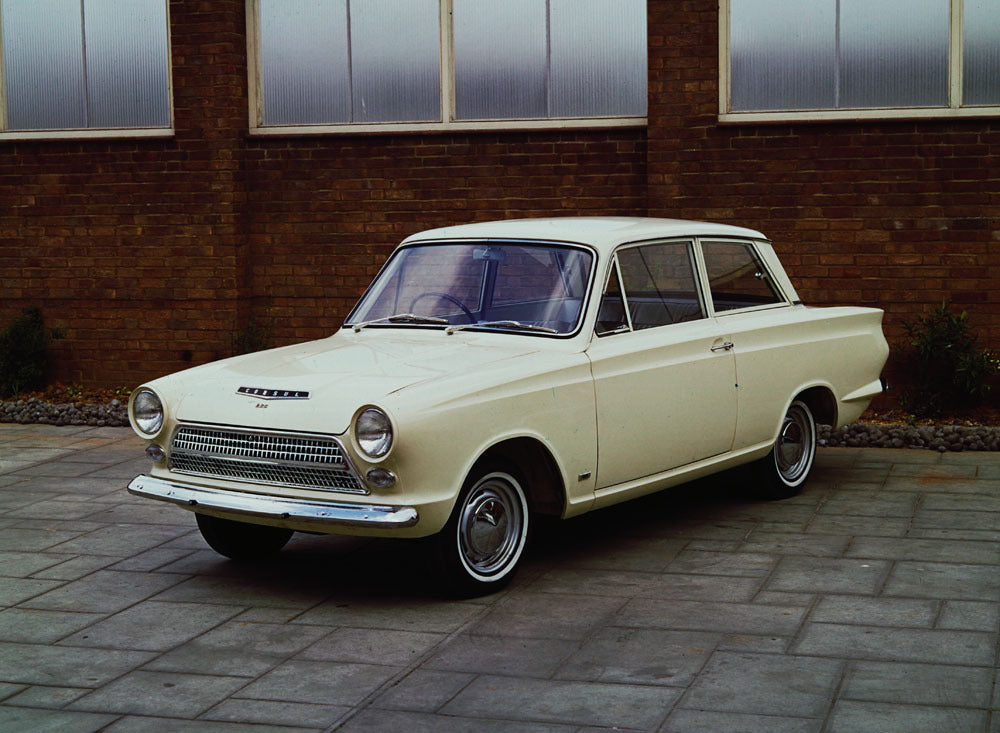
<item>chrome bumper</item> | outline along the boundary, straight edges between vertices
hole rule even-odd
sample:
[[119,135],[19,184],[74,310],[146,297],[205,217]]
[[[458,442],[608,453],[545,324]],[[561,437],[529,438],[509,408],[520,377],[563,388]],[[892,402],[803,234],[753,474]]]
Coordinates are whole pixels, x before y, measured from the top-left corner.
[[195,511],[200,507],[242,516],[325,526],[343,526],[385,528],[402,528],[416,525],[418,518],[417,510],[411,507],[345,503],[275,497],[187,485],[143,475],[139,475],[129,483],[128,492],[134,495],[174,503]]

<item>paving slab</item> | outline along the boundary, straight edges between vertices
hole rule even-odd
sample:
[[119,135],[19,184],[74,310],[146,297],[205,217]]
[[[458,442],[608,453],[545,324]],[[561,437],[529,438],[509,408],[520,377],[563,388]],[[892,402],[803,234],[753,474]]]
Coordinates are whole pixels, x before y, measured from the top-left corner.
[[989,715],[986,711],[951,707],[940,707],[864,702],[840,700],[831,713],[830,725],[825,729],[831,733],[880,733],[890,730],[906,731],[910,733],[939,733],[943,731],[975,731],[984,730]]
[[985,708],[989,707],[993,681],[993,670],[989,667],[960,667],[930,664],[915,664],[892,662],[857,662],[850,665],[840,692],[841,698],[862,701],[875,701],[904,704]]
[[75,710],[102,711],[139,715],[164,716],[180,718],[195,718],[245,686],[247,680],[236,677],[197,675],[143,671],[134,671],[73,702],[68,708]]
[[668,601],[639,598],[628,602],[614,620],[615,627],[648,627],[653,628],[785,636],[794,634],[801,624],[808,609],[806,605],[794,606],[757,603],[740,603],[681,601]]
[[262,700],[287,701],[311,704],[323,704],[356,706],[402,672],[400,668],[381,665],[297,660],[290,660],[263,675],[245,686],[235,697]]
[[528,726],[520,720],[491,719],[480,717],[471,717],[430,715],[425,713],[384,710],[366,710],[341,725],[336,729],[348,733],[384,733],[388,731],[405,731],[409,733],[514,733],[522,733],[527,729],[541,733],[579,733],[580,729],[574,725],[549,724],[532,721]]
[[976,632],[879,627],[868,625],[852,625],[816,622],[809,624],[793,649],[793,653],[819,655],[825,657],[911,662],[940,663],[970,666],[992,665],[995,655],[995,634]]
[[484,675],[471,684],[441,711],[446,714],[473,717],[522,721],[534,725],[538,723],[559,723],[653,730],[660,724],[681,694],[680,689],[630,684],[622,685],[492,676]]
[[306,728],[321,730],[327,729],[350,712],[351,708],[344,706],[296,703],[284,701],[250,700],[227,699],[200,716],[202,720],[226,722],[243,725],[278,726],[293,726],[297,729]]
[[320,731],[320,728],[305,728],[297,726],[259,725],[243,722],[231,723],[208,719],[202,720],[185,720],[176,718],[128,715],[121,717],[110,725],[99,729],[100,733],[303,733],[303,731]]
[[719,633],[696,631],[680,631],[657,629],[631,629],[609,628],[598,632],[576,652],[563,662],[554,676],[559,679],[581,680],[597,682],[609,682],[658,686],[686,687],[691,684],[721,640]]
[[811,656],[717,652],[703,671],[691,685],[679,707],[737,713],[751,713],[773,716],[792,716],[820,718],[826,714],[843,671],[844,661],[837,659],[823,658]]
[[670,716],[660,731],[664,733],[704,733],[708,731],[739,731],[743,733],[819,733],[822,727],[822,721],[817,719],[782,716],[771,716],[698,710],[676,709]]
[[906,598],[892,598],[843,595],[825,595],[819,601],[810,615],[810,619],[815,622],[848,624],[857,623],[873,626],[927,628],[933,628],[941,612],[941,601]]
[[938,563],[902,561],[896,563],[885,587],[884,594],[891,596],[925,597],[958,600],[1000,601],[1000,576],[995,565],[975,565],[959,563]]
[[748,502],[741,475],[708,479],[542,529],[514,583],[500,594],[461,601],[442,599],[429,590],[414,544],[296,535],[278,559],[258,564],[235,564],[207,548],[189,512],[132,498],[123,489],[129,478],[146,468],[142,442],[127,429],[0,425],[0,730],[137,732],[142,731],[541,731],[591,733],[613,729],[674,732],[728,730],[807,733],[880,730],[1000,730],[1000,465],[998,453],[954,456],[916,450],[822,449],[806,492],[785,502]]
[[3,681],[24,684],[55,685],[94,688],[102,686],[150,660],[155,655],[145,652],[73,648],[46,645],[0,642],[0,672],[3,676]]
[[461,634],[454,637],[427,660],[423,666],[428,669],[488,674],[492,673],[542,678],[552,677],[564,661],[579,648],[579,642],[569,640],[522,638]]
[[154,670],[244,676],[255,678],[273,669],[286,660],[332,632],[328,627],[296,625],[285,623],[253,623],[238,618],[219,625],[195,638],[170,650],[148,663],[144,668]]

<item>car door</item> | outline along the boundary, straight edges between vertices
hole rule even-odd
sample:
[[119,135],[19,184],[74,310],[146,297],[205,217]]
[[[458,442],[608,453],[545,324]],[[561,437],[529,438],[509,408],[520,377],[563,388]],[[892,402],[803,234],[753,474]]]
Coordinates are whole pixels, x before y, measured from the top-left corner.
[[693,242],[671,241],[624,247],[617,250],[602,298],[595,335],[588,350],[596,395],[598,442],[597,490],[650,476],[731,450],[738,408],[732,343],[716,319],[707,317],[706,305],[699,288]]
[[737,430],[733,446],[737,450],[772,439],[794,389],[805,379],[808,369],[800,348],[804,336],[791,319],[791,304],[752,242],[738,240],[704,239],[700,243],[713,313],[729,334],[733,343],[740,394]]

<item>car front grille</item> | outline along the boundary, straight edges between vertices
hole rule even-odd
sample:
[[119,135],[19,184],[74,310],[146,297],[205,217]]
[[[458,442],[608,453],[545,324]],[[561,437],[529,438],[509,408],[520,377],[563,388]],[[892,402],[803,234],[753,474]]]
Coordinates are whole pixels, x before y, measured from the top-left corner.
[[260,432],[244,429],[183,425],[176,430],[172,439],[168,468],[174,472],[256,483],[360,494],[368,494],[367,489],[347,462],[341,445],[336,439],[295,434]]

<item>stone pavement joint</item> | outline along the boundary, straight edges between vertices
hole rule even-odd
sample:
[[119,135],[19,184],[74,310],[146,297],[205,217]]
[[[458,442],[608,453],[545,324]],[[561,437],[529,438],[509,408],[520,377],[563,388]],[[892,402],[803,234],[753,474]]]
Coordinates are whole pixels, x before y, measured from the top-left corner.
[[147,467],[142,443],[129,429],[0,424],[0,730],[107,731],[599,731],[810,731],[955,730],[1000,733],[1000,453],[946,453],[858,448],[821,448],[806,492],[785,502],[760,503],[746,498],[744,473],[727,473],[569,521],[541,526],[517,579],[501,594],[456,603],[431,594],[418,545],[401,541],[296,535],[277,559],[243,566],[216,555],[203,542],[189,512],[129,497],[123,486]]

